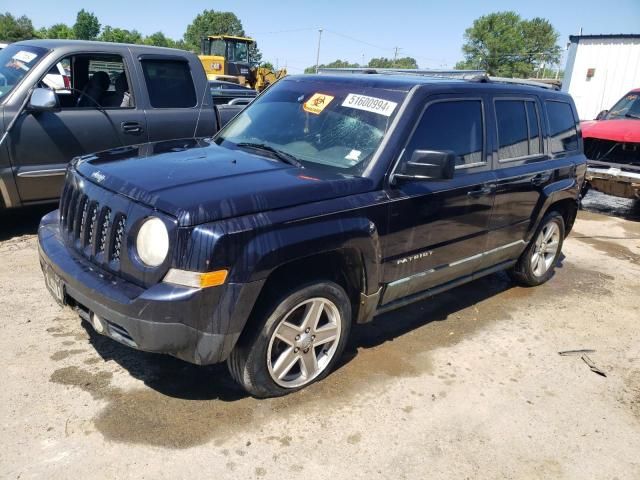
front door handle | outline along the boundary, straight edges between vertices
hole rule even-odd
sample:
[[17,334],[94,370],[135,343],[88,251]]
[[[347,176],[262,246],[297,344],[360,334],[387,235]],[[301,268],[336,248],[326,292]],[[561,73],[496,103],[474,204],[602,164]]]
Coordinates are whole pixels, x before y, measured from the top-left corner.
[[545,183],[549,180],[550,176],[551,175],[540,173],[538,174],[537,174],[531,179],[531,183],[536,186],[539,186]]
[[143,129],[141,124],[138,122],[131,121],[129,122],[122,122],[121,125],[121,129],[123,133],[130,134],[138,135],[142,133]]
[[495,185],[483,185],[481,187],[467,192],[467,196],[471,197],[476,198],[483,196],[490,195],[494,192],[495,188]]

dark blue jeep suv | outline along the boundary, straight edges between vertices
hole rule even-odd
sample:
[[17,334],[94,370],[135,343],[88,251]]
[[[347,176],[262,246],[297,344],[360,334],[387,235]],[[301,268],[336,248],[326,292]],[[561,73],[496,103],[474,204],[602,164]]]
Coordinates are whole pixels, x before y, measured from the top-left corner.
[[574,104],[568,95],[536,86],[515,85],[499,81],[473,81],[379,74],[292,76],[275,83],[213,138],[195,138],[125,147],[76,158],[69,167],[59,209],[43,218],[39,231],[40,260],[48,288],[59,302],[73,307],[102,334],[137,349],[169,354],[199,365],[227,361],[232,375],[250,394],[261,397],[281,395],[304,387],[328,374],[343,352],[353,322],[366,323],[377,314],[504,269],[519,283],[536,286],[551,278],[564,239],[574,224],[586,161]]

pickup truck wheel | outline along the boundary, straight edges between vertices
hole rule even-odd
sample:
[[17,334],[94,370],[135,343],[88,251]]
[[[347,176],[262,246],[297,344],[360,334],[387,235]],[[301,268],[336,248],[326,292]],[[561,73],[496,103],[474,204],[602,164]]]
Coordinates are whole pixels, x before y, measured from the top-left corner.
[[565,235],[565,227],[563,218],[560,213],[551,210],[542,220],[532,240],[519,259],[515,266],[509,272],[513,279],[526,286],[536,286],[546,282],[551,278],[560,255]]
[[337,284],[329,281],[316,283],[295,289],[271,305],[259,333],[250,339],[241,340],[227,361],[231,376],[253,396],[264,398],[284,395],[303,388],[327,375],[339,359],[345,347],[351,324],[351,304],[346,292]]

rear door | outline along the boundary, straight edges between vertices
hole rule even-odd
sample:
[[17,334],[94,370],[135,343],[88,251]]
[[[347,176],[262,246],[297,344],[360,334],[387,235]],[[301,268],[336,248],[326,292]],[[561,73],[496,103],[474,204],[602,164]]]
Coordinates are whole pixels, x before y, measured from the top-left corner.
[[[23,202],[54,200],[59,197],[67,164],[75,156],[126,145],[141,143],[147,141],[145,114],[139,104],[131,86],[133,81],[130,56],[97,51],[99,52],[81,52],[56,60],[55,66],[61,65],[68,70],[68,80],[59,74],[58,83],[63,82],[57,95],[61,108],[51,111],[27,112],[19,118],[9,136],[8,146],[20,197]],[[50,88],[53,74],[51,70],[40,81],[39,86]],[[92,76],[102,77],[103,82],[91,82]],[[114,101],[115,95],[122,96],[119,102]],[[116,92],[116,82],[120,90],[126,91]]]
[[211,135],[215,132],[216,126],[210,91],[201,64],[196,64],[186,57],[154,54],[143,54],[138,57],[138,68],[144,83],[147,108],[146,112],[147,116],[149,141],[155,141]]
[[384,279],[387,284],[383,299],[384,304],[412,294],[432,288],[471,274],[477,269],[479,258],[486,248],[488,228],[493,202],[495,181],[486,152],[485,97],[477,95],[462,95],[454,97],[430,97],[410,141],[407,145],[400,161],[407,161],[415,150],[451,150],[458,156],[454,178],[449,180],[404,180],[389,189],[388,194],[393,200],[390,207],[390,231],[384,239]]

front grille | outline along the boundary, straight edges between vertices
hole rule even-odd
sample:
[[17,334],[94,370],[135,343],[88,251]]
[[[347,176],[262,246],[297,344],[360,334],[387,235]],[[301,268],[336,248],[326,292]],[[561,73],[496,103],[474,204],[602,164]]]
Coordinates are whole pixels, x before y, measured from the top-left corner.
[[70,182],[66,183],[60,202],[60,213],[61,231],[66,232],[68,244],[87,257],[110,268],[118,268],[126,225],[126,214],[119,212],[114,212],[110,207],[103,205],[80,190],[79,186],[75,186]]
[[593,138],[585,138],[584,143],[584,148],[586,157],[591,160],[640,166],[640,143],[622,142]]

